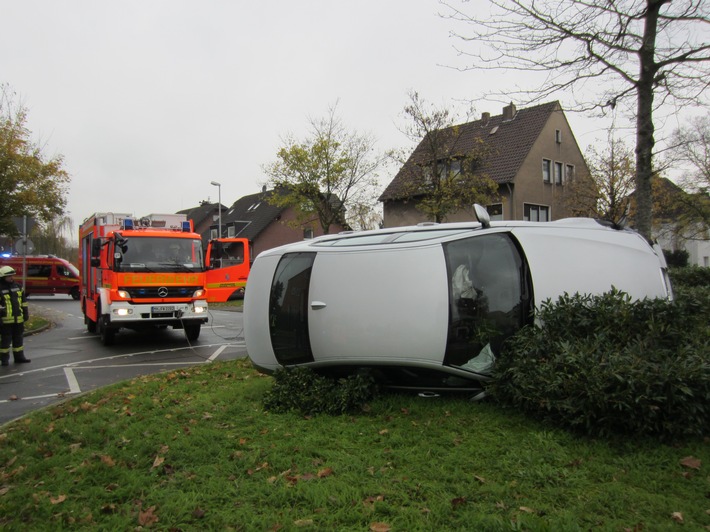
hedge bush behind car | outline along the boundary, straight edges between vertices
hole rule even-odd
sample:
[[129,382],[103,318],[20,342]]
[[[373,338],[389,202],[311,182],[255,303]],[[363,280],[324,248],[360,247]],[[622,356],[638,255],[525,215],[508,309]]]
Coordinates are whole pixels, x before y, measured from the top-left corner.
[[705,287],[710,288],[710,268],[697,266],[688,266],[686,267],[669,269],[669,274],[674,290],[693,287]]
[[490,393],[499,401],[531,414],[592,435],[608,435],[614,433],[652,435],[667,439],[707,434],[710,426],[710,303],[709,290],[681,290],[683,295],[673,302],[661,299],[632,302],[627,294],[614,290],[599,296],[565,295],[556,302],[546,301],[538,311],[539,325],[526,327],[510,339],[496,365]]

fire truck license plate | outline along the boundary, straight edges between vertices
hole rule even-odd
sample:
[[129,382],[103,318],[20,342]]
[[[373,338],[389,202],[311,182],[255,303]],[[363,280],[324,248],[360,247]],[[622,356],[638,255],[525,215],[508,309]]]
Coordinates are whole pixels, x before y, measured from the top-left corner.
[[152,308],[152,312],[154,313],[167,312],[172,312],[176,309],[175,308],[174,306],[153,306]]

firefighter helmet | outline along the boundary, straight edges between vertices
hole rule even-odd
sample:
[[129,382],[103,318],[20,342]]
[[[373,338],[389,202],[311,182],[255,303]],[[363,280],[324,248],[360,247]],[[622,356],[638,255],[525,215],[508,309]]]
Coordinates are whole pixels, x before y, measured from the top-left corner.
[[0,268],[0,278],[4,278],[10,276],[16,275],[16,272],[12,267],[8,266],[3,266],[1,267]]

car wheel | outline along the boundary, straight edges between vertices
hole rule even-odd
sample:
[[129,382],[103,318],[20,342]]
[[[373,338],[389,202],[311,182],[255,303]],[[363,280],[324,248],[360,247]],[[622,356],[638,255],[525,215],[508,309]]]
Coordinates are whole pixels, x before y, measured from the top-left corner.
[[116,330],[109,325],[109,321],[108,316],[103,315],[100,319],[100,329],[101,339],[102,343],[106,346],[112,345],[114,343]]
[[187,338],[190,342],[196,341],[199,337],[201,329],[201,324],[195,325],[185,325],[184,328],[185,334]]
[[75,300],[79,300],[80,298],[80,292],[78,288],[73,288],[70,293],[71,297]]

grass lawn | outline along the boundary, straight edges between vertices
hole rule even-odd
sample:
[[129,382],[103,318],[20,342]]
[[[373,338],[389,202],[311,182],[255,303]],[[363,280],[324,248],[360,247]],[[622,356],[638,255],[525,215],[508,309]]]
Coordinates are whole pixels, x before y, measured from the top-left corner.
[[338,417],[264,413],[261,399],[273,380],[255,373],[246,359],[213,364],[144,377],[115,385],[43,410],[0,427],[0,527],[4,530],[140,530],[304,530],[701,530],[710,526],[710,444],[702,439],[669,446],[648,440],[590,440],[544,425],[488,403],[473,403],[462,397],[421,398],[415,395],[385,395],[374,401],[363,414]]

